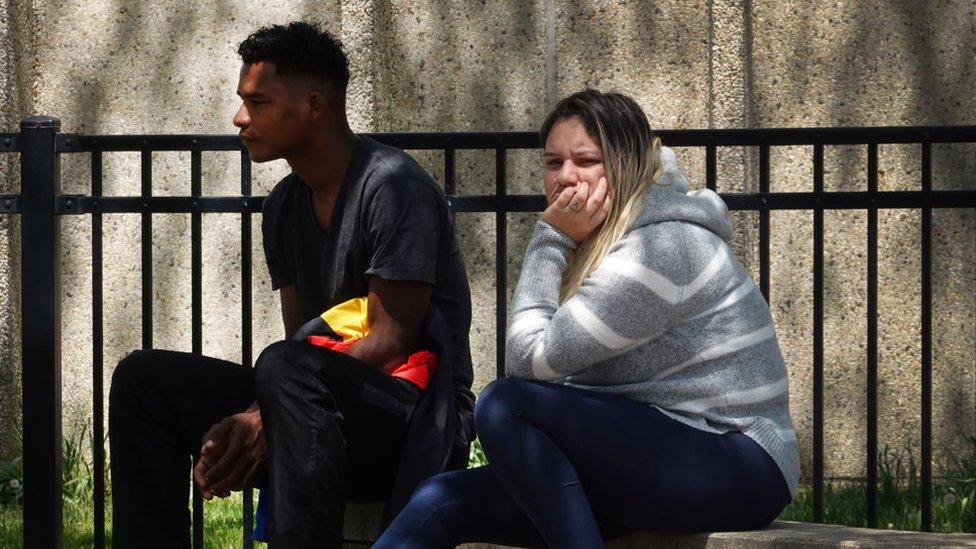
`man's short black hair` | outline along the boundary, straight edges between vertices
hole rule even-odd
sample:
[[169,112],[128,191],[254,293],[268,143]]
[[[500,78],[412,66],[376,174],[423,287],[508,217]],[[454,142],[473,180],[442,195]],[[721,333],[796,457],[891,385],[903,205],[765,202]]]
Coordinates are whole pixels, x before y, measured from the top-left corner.
[[332,86],[344,95],[349,79],[348,60],[343,50],[341,42],[326,31],[321,30],[316,24],[297,20],[286,25],[275,25],[263,27],[248,36],[238,47],[238,53],[246,65],[261,61],[274,63],[278,75],[284,77],[312,77]]

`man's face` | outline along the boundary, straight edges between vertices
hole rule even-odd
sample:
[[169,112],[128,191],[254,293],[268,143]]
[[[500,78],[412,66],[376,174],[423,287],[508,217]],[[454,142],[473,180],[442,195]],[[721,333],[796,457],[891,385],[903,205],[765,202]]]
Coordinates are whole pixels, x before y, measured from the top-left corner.
[[240,135],[253,161],[262,162],[279,158],[286,158],[300,148],[313,129],[314,116],[303,92],[304,86],[284,81],[277,76],[274,64],[260,61],[249,65],[245,63],[241,68],[237,92],[243,101],[232,121],[240,129]]

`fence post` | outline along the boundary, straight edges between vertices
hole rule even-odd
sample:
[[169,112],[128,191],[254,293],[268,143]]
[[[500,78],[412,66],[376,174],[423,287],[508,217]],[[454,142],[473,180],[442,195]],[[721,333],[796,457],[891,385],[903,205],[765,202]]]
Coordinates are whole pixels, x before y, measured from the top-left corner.
[[62,543],[61,379],[59,253],[59,223],[55,213],[56,199],[60,189],[59,158],[55,147],[60,121],[50,117],[36,116],[21,121],[22,293],[22,346],[23,458],[24,488],[23,515],[23,539],[25,547],[60,548]]

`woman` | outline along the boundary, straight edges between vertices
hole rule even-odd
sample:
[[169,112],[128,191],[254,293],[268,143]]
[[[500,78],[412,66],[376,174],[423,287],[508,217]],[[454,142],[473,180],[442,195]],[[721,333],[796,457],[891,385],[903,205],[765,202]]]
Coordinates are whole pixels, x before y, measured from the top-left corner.
[[515,293],[507,338],[506,377],[488,385],[478,401],[474,420],[490,466],[445,473],[424,481],[375,547],[448,547],[471,541],[590,548],[602,546],[602,539],[630,531],[671,532],[753,529],[770,523],[792,499],[799,473],[797,442],[789,415],[786,371],[765,300],[726,245],[732,233],[726,206],[712,190],[689,191],[671,150],[661,147],[638,104],[624,95],[586,90],[560,101],[541,128],[548,206],[536,226]]

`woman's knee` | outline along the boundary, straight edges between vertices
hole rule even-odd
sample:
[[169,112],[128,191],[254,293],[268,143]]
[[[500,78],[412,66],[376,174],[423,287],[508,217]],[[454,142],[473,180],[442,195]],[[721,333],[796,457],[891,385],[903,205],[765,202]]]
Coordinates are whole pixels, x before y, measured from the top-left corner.
[[475,420],[476,430],[482,441],[493,436],[499,427],[506,423],[519,414],[527,399],[527,391],[529,383],[523,380],[514,378],[501,378],[489,384],[478,397],[475,409]]
[[440,507],[457,499],[459,495],[453,480],[454,476],[453,471],[435,475],[426,479],[418,485],[411,497],[409,504],[418,506],[418,508],[426,509],[432,512],[436,510]]

